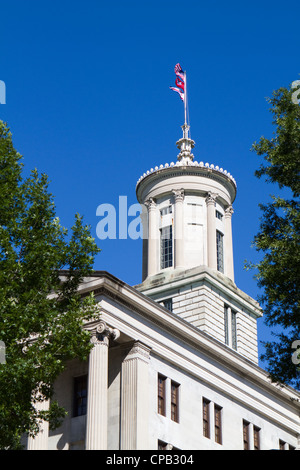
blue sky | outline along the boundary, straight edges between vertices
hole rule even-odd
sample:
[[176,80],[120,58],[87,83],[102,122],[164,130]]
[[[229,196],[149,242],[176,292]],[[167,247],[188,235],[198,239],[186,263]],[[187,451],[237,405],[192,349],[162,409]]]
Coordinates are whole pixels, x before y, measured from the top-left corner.
[[[234,204],[233,229],[236,285],[255,299],[259,294],[253,274],[244,270],[244,259],[255,261],[259,258],[250,244],[258,230],[260,213],[258,204],[267,200],[277,189],[256,178],[254,172],[261,162],[250,149],[253,142],[262,136],[271,137],[273,130],[266,100],[273,90],[299,79],[299,4],[283,4],[277,0],[257,2],[178,0],[126,1],[29,0],[11,0],[1,4],[1,42],[0,79],[6,83],[6,105],[0,105],[0,116],[11,128],[15,146],[24,157],[25,172],[35,168],[49,175],[51,191],[54,195],[58,214],[64,226],[71,227],[76,212],[82,213],[85,222],[91,225],[93,237],[100,218],[95,215],[98,204],[109,203],[118,206],[119,196],[127,196],[129,205],[136,203],[135,186],[141,174],[152,167],[176,160],[177,150],[175,143],[182,136],[183,107],[178,95],[168,89],[174,84],[174,66],[178,61],[187,72],[191,134],[196,143],[194,154],[197,161],[209,162],[228,170],[236,179],[238,187],[237,198]],[[95,263],[95,269],[105,269],[131,285],[141,282],[141,240],[97,240],[102,250]],[[259,320],[259,340],[266,339],[270,333]]]

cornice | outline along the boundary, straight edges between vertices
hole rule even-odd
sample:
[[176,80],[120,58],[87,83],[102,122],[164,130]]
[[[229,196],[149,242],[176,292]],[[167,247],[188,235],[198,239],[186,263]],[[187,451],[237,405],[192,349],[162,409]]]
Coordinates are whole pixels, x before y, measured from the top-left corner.
[[139,201],[139,193],[141,186],[156,179],[170,178],[183,175],[196,176],[202,176],[230,186],[234,196],[232,202],[233,202],[236,196],[237,184],[235,180],[231,174],[222,168],[208,163],[194,161],[186,165],[181,164],[181,162],[174,163],[157,166],[153,169],[149,170],[140,177],[136,185],[136,194]]
[[[214,358],[221,364],[243,376],[255,383],[259,383],[261,386],[266,388],[270,393],[277,394],[291,404],[291,397],[300,399],[300,394],[288,385],[283,388],[284,393],[269,381],[267,372],[262,369],[257,365],[240,355],[224,344],[218,341],[183,319],[175,315],[156,302],[140,292],[106,272],[101,271],[101,278],[94,279],[96,282],[93,287],[90,285],[89,291],[93,291],[95,296],[100,297],[106,297],[111,299],[125,307],[128,311],[132,311],[166,331],[171,331],[173,335],[188,345],[193,347]],[[112,312],[108,312],[109,316],[113,316]],[[121,329],[118,324],[115,328]],[[119,321],[123,323],[123,319]]]
[[169,291],[178,289],[188,284],[193,284],[200,282],[210,285],[224,294],[234,299],[237,303],[248,310],[257,317],[262,317],[262,310],[257,301],[239,289],[231,279],[219,272],[215,272],[206,266],[199,266],[199,267],[188,269],[180,269],[171,271],[167,274],[163,273],[159,273],[151,278],[147,278],[142,284],[135,286],[135,288],[146,295],[154,295],[159,294],[163,291],[167,290]]

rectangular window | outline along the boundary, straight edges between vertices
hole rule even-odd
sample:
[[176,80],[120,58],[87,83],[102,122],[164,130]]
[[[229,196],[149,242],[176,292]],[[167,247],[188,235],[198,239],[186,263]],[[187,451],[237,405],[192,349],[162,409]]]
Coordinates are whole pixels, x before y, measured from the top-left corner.
[[175,383],[176,382],[171,381],[171,420],[177,422],[178,424],[179,420],[179,384]]
[[232,348],[236,350],[237,350],[237,330],[236,317],[237,315],[235,311],[231,310],[231,324],[232,342]]
[[223,217],[223,216],[217,209],[216,212],[216,218],[217,218],[222,221]]
[[244,420],[243,421],[243,446],[244,450],[248,450],[250,449],[249,436],[249,427],[250,423]]
[[172,266],[173,264],[173,250],[172,229],[172,225],[164,227],[161,230],[161,257],[160,255],[161,263],[161,269],[164,269]]
[[224,308],[224,317],[225,335],[225,344],[228,345],[229,345],[229,319],[228,317],[229,313],[229,309],[226,305]]
[[260,428],[259,428],[256,426],[254,426],[253,429],[254,448],[254,450],[260,450]]
[[160,212],[161,216],[162,216],[172,213],[172,207],[171,205],[166,207],[165,207],[160,210]]
[[165,404],[165,400],[166,382],[166,377],[162,376],[163,375],[158,375],[158,413],[164,416],[166,415]]
[[203,398],[203,406],[202,410],[203,420],[203,433],[204,437],[209,438],[210,438],[210,426],[209,411],[210,401],[205,398]]
[[221,422],[222,414],[222,408],[219,406],[215,405],[215,410],[214,408],[215,414],[215,442],[222,444],[222,420]]
[[217,229],[216,234],[216,240],[217,260],[217,270],[218,270],[223,273],[224,271],[223,252],[223,234],[219,231]]
[[229,307],[225,305],[224,308],[224,324],[225,344],[231,347],[236,350],[237,350],[237,312],[236,312]]
[[163,304],[165,308],[166,308],[170,311],[172,312],[173,308],[172,298],[167,299],[163,300]]
[[85,376],[75,377],[74,380],[74,385],[73,408],[73,416],[75,417],[79,416],[84,415],[87,413],[87,375],[83,375]]

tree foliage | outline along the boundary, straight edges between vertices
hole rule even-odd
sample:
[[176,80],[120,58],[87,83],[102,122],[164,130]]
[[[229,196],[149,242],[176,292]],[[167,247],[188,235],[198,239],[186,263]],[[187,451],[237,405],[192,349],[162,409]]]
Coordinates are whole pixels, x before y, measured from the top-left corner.
[[267,182],[275,184],[279,190],[278,194],[272,196],[269,203],[260,205],[262,212],[260,228],[254,240],[254,247],[263,254],[262,260],[254,266],[257,270],[256,278],[259,286],[262,290],[262,294],[259,299],[264,309],[265,320],[267,325],[280,328],[280,333],[273,333],[274,341],[265,342],[265,352],[262,358],[268,362],[268,370],[273,380],[282,383],[288,383],[299,389],[300,385],[299,365],[300,359],[297,348],[300,344],[300,212],[300,181],[299,177],[300,163],[300,105],[293,102],[292,97],[292,87],[277,89],[269,100],[275,130],[271,139],[263,137],[258,142],[253,144],[253,149],[259,157],[263,157],[264,161],[256,172],[258,178],[265,177]]
[[[81,217],[77,214],[70,233],[62,226],[56,215],[53,197],[48,190],[48,177],[34,169],[29,176],[24,179],[22,157],[14,148],[10,131],[4,123],[0,121],[0,340],[5,343],[6,361],[0,365],[0,448],[10,449],[19,448],[22,433],[35,435],[41,418],[48,420],[51,426],[57,426],[65,411],[52,399],[49,412],[39,412],[35,405],[37,401],[53,398],[53,385],[56,378],[63,370],[68,359],[77,358],[86,359],[90,349],[89,335],[83,328],[85,320],[98,317],[93,296],[82,299],[78,293],[78,287],[83,278],[91,274],[95,255],[100,251],[91,235],[89,227],[84,225]],[[65,276],[63,280],[60,274],[64,268]]]

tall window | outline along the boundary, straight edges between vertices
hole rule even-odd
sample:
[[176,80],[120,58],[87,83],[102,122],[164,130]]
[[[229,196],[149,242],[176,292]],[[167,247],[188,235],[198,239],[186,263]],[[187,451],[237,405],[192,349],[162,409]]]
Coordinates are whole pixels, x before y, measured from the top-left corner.
[[215,414],[215,442],[222,444],[222,409],[220,406],[216,405],[214,410]]
[[224,318],[225,336],[225,344],[229,346],[229,308],[230,307],[226,306],[224,308]]
[[229,307],[225,305],[224,308],[224,317],[225,339],[225,344],[226,344],[236,350],[237,350],[237,312],[236,312]]
[[250,449],[249,434],[249,429],[250,423],[244,420],[243,421],[243,446],[244,450],[248,450]]
[[179,422],[179,384],[175,383],[176,382],[171,381],[171,417],[172,421]]
[[217,229],[216,234],[216,240],[217,260],[217,270],[218,270],[223,273],[224,271],[223,251],[223,234],[219,231]]
[[235,311],[231,310],[231,324],[232,342],[232,348],[236,350],[237,350],[237,334],[236,317],[237,315]]
[[260,427],[259,429],[256,425],[255,427],[254,425],[253,430],[254,446],[254,450],[259,450],[260,448]]
[[158,413],[164,416],[166,415],[166,408],[165,404],[166,398],[166,377],[162,376],[163,375],[158,375]]
[[209,438],[210,438],[210,428],[209,411],[209,407],[210,401],[205,398],[203,398],[203,406],[202,410],[203,418],[203,433],[204,437]]
[[167,268],[172,266],[173,264],[173,250],[172,229],[172,225],[161,228],[161,258],[160,256],[161,262],[161,269]]
[[74,417],[84,415],[87,413],[87,375],[86,375],[74,378],[74,385],[73,408],[73,415]]

